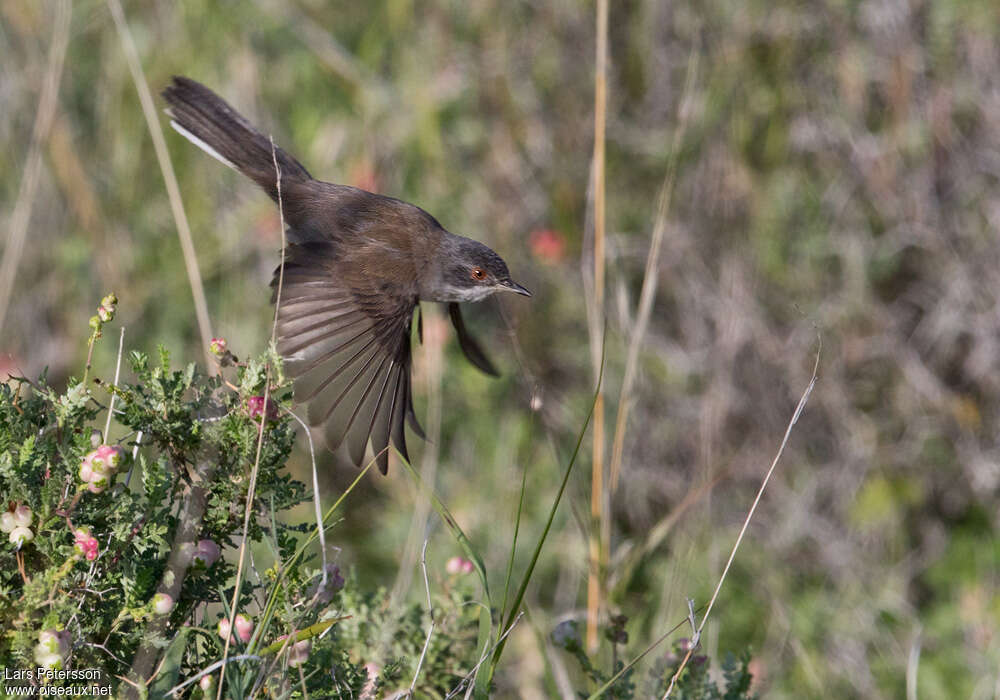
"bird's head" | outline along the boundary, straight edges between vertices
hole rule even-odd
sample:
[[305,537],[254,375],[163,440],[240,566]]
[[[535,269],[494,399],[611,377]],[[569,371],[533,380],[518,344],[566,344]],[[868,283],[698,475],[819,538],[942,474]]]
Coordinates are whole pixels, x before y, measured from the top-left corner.
[[436,288],[432,290],[434,301],[451,302],[479,301],[499,291],[507,291],[530,297],[531,292],[512,280],[507,266],[503,259],[488,247],[476,241],[458,236],[449,236],[439,255],[440,268]]

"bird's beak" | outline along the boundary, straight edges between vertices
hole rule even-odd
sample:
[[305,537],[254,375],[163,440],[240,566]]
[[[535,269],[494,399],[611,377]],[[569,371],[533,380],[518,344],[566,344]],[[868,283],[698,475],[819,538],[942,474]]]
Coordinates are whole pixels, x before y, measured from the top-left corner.
[[531,292],[522,286],[510,279],[508,279],[501,283],[501,287],[506,290],[525,296],[530,297],[532,296]]

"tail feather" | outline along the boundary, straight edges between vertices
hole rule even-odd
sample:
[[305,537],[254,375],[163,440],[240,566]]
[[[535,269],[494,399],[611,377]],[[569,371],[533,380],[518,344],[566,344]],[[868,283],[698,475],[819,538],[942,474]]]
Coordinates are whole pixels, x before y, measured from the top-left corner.
[[277,199],[276,177],[274,159],[279,164],[283,182],[312,180],[309,173],[296,159],[280,148],[274,147],[273,156],[271,140],[261,133],[225,101],[205,86],[189,78],[174,76],[172,84],[161,93],[169,105],[167,113],[171,118],[171,125],[187,139],[220,161],[246,175],[259,184],[273,199]]

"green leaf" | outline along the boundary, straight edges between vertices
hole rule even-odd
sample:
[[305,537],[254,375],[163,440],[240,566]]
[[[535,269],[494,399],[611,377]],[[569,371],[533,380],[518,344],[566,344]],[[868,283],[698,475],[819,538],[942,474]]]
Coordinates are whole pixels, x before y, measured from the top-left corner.
[[190,627],[181,627],[167,648],[162,661],[159,672],[148,689],[150,699],[168,698],[167,692],[176,685],[180,676],[184,654],[187,646],[187,637],[191,629]]

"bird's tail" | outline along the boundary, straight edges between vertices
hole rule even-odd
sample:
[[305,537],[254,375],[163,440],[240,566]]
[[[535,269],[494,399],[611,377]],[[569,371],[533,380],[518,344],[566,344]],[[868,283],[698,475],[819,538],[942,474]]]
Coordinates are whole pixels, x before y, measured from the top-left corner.
[[311,180],[310,174],[296,159],[280,148],[272,146],[271,140],[261,133],[225,101],[205,86],[188,78],[175,76],[172,83],[162,93],[169,106],[167,111],[174,129],[200,148],[227,165],[248,176],[260,185],[273,199],[277,200],[275,160],[280,168],[283,183]]

